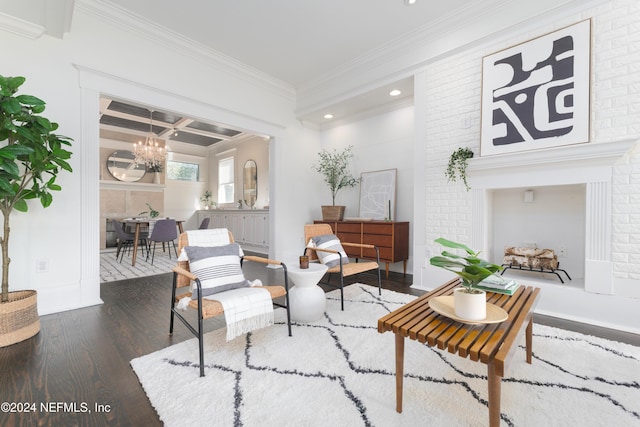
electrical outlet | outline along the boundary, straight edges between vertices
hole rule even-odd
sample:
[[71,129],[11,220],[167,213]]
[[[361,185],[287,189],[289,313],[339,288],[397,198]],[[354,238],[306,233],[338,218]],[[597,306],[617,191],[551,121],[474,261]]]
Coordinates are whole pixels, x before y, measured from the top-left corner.
[[567,248],[563,246],[562,245],[559,249],[558,254],[559,257],[566,257],[567,255]]
[[47,273],[49,270],[49,260],[47,259],[39,259],[37,260],[36,261],[36,273]]

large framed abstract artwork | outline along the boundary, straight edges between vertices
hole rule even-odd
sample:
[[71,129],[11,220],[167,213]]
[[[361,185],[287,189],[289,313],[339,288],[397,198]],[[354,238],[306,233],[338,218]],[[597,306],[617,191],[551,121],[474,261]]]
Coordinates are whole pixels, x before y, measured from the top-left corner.
[[483,58],[482,97],[481,156],[540,149],[589,142],[590,87],[590,41],[591,23],[589,19],[576,24],[487,56]]

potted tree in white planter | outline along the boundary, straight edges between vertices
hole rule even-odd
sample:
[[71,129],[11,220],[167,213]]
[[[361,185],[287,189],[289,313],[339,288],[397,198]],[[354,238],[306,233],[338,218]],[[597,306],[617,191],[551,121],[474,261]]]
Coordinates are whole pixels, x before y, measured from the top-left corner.
[[342,221],[344,216],[345,206],[336,206],[335,202],[336,196],[339,190],[346,187],[353,187],[359,183],[361,179],[352,176],[348,170],[348,165],[349,159],[353,157],[353,146],[350,145],[341,152],[339,152],[335,149],[331,152],[323,149],[319,154],[320,160],[318,164],[314,166],[315,170],[323,175],[325,181],[331,191],[332,199],[332,206],[321,206],[323,215],[323,220],[328,221]]
[[44,208],[50,206],[53,198],[51,192],[62,190],[55,182],[60,170],[73,171],[67,160],[71,157],[71,152],[64,148],[71,145],[71,139],[54,133],[59,126],[39,114],[45,110],[45,102],[33,96],[16,94],[26,78],[22,77],[0,77],[0,154],[0,208],[3,218],[3,234],[0,240],[2,256],[2,273],[0,311],[0,347],[10,345],[24,340],[38,333],[40,326],[37,310],[37,291],[29,290],[9,292],[9,268],[11,260],[9,256],[10,218],[13,211],[27,212],[29,199],[38,199]]
[[461,256],[451,252],[444,250],[441,255],[430,258],[430,264],[447,270],[453,272],[462,278],[463,287],[454,290],[454,311],[457,317],[467,320],[483,320],[486,316],[486,292],[473,287],[491,275],[501,270],[501,266],[488,262],[477,257],[479,253],[471,249],[463,244],[454,242],[443,238],[439,238],[434,241],[447,248],[454,249],[460,249],[466,251],[466,256]]

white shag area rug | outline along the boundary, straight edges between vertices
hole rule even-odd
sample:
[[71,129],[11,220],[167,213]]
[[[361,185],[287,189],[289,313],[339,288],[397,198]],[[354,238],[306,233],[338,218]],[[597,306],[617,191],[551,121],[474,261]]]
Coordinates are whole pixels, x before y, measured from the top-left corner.
[[[486,366],[405,338],[405,369],[403,413],[395,411],[395,372],[394,333],[377,333],[377,319],[416,297],[384,290],[381,298],[375,287],[355,284],[345,288],[345,312],[340,311],[339,291],[329,292],[325,318],[314,323],[293,325],[293,337],[287,336],[286,315],[283,309],[276,310],[276,325],[226,342],[224,329],[205,335],[205,377],[199,377],[197,339],[192,339],[131,361],[132,366],[161,420],[168,426],[373,426],[488,426]],[[525,363],[524,341],[520,343],[502,381],[501,426],[640,426],[640,348],[580,334],[534,324],[533,364]],[[177,321],[175,328],[185,327]]]

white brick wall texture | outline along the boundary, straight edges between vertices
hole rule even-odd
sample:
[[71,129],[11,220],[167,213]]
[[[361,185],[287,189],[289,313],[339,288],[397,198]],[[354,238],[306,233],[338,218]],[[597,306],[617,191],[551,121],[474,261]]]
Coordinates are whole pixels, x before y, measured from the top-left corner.
[[[542,26],[529,34],[503,35],[502,41],[464,52],[429,65],[426,69],[429,84],[427,92],[426,160],[426,231],[427,253],[433,254],[442,250],[432,241],[440,236],[459,241],[469,242],[471,235],[471,196],[462,183],[449,183],[444,174],[450,153],[460,147],[470,147],[478,156],[480,135],[481,69],[483,56],[589,18],[592,20],[591,121],[590,143],[604,143],[631,139],[640,141],[640,0],[613,0],[547,26]],[[612,225],[612,248],[611,259],[614,264],[614,277],[640,280],[640,142],[615,165],[612,186],[613,208]]]

